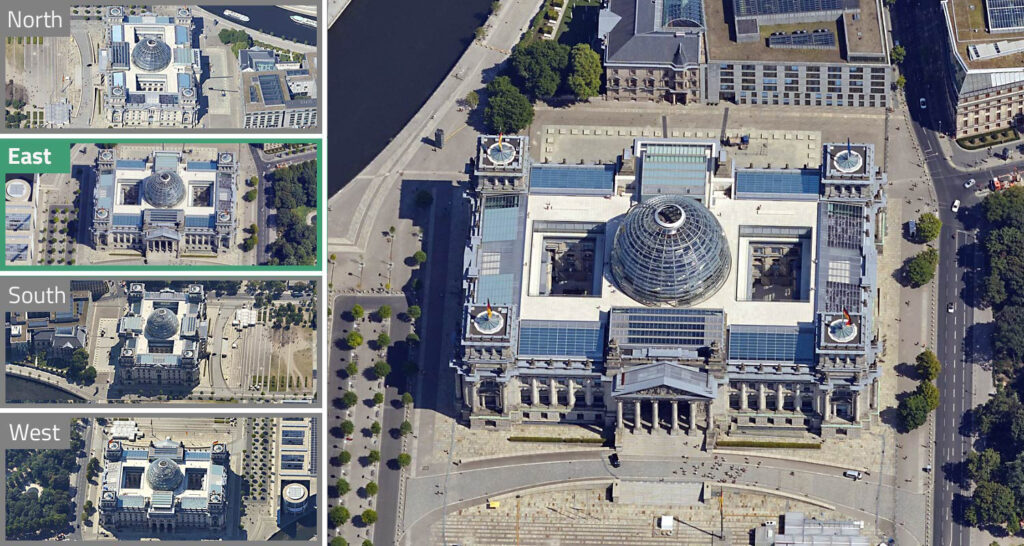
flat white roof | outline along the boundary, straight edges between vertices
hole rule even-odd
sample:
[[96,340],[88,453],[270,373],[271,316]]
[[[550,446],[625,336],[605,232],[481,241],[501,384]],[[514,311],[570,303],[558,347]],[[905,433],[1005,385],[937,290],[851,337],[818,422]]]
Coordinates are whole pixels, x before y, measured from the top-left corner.
[[[520,298],[519,318],[529,320],[563,320],[596,321],[613,307],[647,307],[620,291],[614,283],[610,265],[611,250],[615,231],[632,204],[632,195],[626,194],[609,198],[588,196],[552,196],[530,195],[528,204],[522,284]],[[804,258],[813,260],[817,231],[817,201],[767,201],[730,199],[719,191],[712,196],[711,211],[722,225],[729,243],[732,263],[727,281],[716,294],[691,309],[724,309],[731,324],[789,325],[813,321],[814,313],[813,297],[808,297],[806,301],[741,301],[737,273],[741,263],[739,226],[765,226],[810,227],[812,236],[810,247],[812,256]],[[536,221],[608,222],[605,233],[600,296],[531,296],[530,292],[537,293],[539,278],[531,264],[540,264],[543,234],[535,234],[533,228]],[[817,265],[811,262],[810,280],[815,278]]]

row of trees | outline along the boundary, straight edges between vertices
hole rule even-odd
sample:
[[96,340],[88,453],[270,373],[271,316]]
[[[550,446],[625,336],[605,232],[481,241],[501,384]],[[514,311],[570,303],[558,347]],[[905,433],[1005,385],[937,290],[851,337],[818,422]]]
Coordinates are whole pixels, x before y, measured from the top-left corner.
[[916,369],[920,380],[917,390],[901,399],[898,405],[898,411],[905,427],[910,431],[923,425],[927,420],[928,414],[936,409],[939,404],[939,390],[933,382],[938,376],[941,370],[941,364],[935,354],[930,349],[925,349],[916,357]]

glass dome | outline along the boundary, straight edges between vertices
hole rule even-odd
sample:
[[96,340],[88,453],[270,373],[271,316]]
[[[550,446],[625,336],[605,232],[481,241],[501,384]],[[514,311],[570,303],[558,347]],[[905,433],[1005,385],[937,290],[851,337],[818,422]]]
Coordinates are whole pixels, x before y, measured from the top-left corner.
[[611,258],[613,275],[620,288],[628,295],[639,302],[650,305],[669,304],[676,306],[695,304],[711,296],[721,288],[729,274],[731,259],[723,228],[709,210],[692,198],[675,195],[660,195],[638,205],[629,211],[615,234]]
[[184,199],[186,191],[185,185],[183,181],[176,173],[169,171],[161,171],[153,174],[147,177],[143,180],[143,191],[146,201],[155,207],[166,208],[173,207],[179,203]]
[[162,70],[170,64],[172,55],[171,48],[163,41],[152,38],[148,38],[137,43],[134,48],[131,55],[133,63],[140,69],[145,71],[154,72]]
[[145,332],[147,337],[155,339],[169,339],[177,333],[178,329],[178,323],[176,315],[166,308],[158,308],[151,313],[146,321],[145,328]]
[[153,490],[162,491],[174,491],[181,483],[183,476],[179,468],[178,464],[169,458],[163,457],[157,459],[150,464],[146,472],[147,481]]

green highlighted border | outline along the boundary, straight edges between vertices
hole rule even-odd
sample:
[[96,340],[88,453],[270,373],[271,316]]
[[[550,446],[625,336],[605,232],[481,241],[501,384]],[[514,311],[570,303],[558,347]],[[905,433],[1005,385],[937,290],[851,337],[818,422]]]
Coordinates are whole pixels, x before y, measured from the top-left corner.
[[[324,267],[326,251],[323,230],[325,193],[324,174],[324,139],[310,135],[310,137],[286,137],[270,139],[220,138],[197,139],[171,138],[162,139],[150,138],[137,139],[88,137],[72,139],[68,138],[38,139],[5,139],[4,149],[12,145],[25,143],[26,147],[36,148],[44,145],[65,146],[70,150],[77,144],[113,143],[121,145],[131,145],[151,143],[184,144],[248,144],[272,142],[289,143],[315,143],[317,147],[317,190],[318,196],[316,225],[317,241],[317,263],[310,265],[282,266],[278,265],[174,265],[170,266],[154,265],[12,265],[0,264],[0,271],[50,271],[73,272],[99,271],[138,272],[171,272],[190,271],[213,272],[239,272],[250,271],[320,273]],[[8,174],[30,173],[33,169],[7,165],[7,156],[0,157],[0,173],[5,179]],[[6,198],[0,201],[0,211],[6,220]],[[0,238],[6,253],[6,232]],[[72,171],[69,165],[68,174]],[[239,196],[243,188],[239,188]]]

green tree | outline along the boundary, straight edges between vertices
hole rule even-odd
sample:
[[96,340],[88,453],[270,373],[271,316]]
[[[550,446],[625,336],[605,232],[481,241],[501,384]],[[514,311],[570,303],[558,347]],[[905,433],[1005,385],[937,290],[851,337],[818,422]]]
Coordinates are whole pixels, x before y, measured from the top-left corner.
[[358,374],[358,365],[354,362],[350,362],[346,367],[346,373],[350,376],[354,376]]
[[[896,87],[901,90],[905,88],[906,83],[906,79],[904,75],[900,74],[897,78],[895,84],[896,82]],[[895,1],[893,0],[886,0],[889,1]]]
[[408,467],[411,463],[411,456],[406,453],[400,453],[396,458],[399,467],[403,468]]
[[348,482],[343,478],[339,478],[336,482],[336,493],[338,496],[342,496],[346,494],[350,491],[350,486]]
[[367,525],[371,525],[377,521],[377,513],[371,509],[367,509],[362,512],[361,517],[363,523]]
[[408,308],[407,312],[408,316],[414,320],[420,318],[421,314],[421,309],[418,305],[413,305]]
[[360,304],[355,304],[351,311],[352,316],[357,320],[363,318],[364,314],[364,309]]
[[252,202],[257,198],[258,194],[258,189],[251,189],[243,194],[243,200],[247,202]]
[[993,481],[997,478],[1001,463],[1001,455],[995,450],[990,448],[979,452],[973,451],[968,454],[967,462],[968,474],[971,480],[975,481],[976,483]]
[[361,546],[374,546],[372,541],[368,539],[364,539],[362,543],[361,542]]
[[475,91],[469,91],[463,100],[464,103],[467,108],[472,109],[476,108],[479,104],[480,99],[479,94]]
[[376,495],[379,491],[379,487],[377,483],[373,481],[371,481],[366,484],[365,488],[367,495],[372,496]]
[[917,236],[919,241],[924,242],[930,242],[937,238],[940,233],[942,222],[936,215],[930,212],[921,213],[917,221]]
[[[1008,305],[995,314],[995,326],[993,338],[993,348],[997,356],[1011,360],[1019,364],[1024,358],[1024,323],[1019,321],[1024,321],[1024,306]],[[1006,321],[1018,321],[1015,323]]]
[[377,360],[373,366],[373,370],[375,375],[377,379],[383,379],[392,372],[390,365],[386,361],[382,360]]
[[919,427],[925,423],[929,414],[928,404],[924,397],[917,393],[914,393],[902,399],[898,405],[898,412],[905,427],[909,430],[913,430]]
[[414,344],[419,342],[420,341],[420,337],[414,332],[410,332],[406,337],[406,341],[411,344]]
[[965,511],[965,518],[969,524],[979,526],[995,525],[999,526],[1017,520],[1017,506],[1012,492],[1007,486],[992,482],[980,482],[975,489],[970,504]]
[[342,465],[347,464],[351,461],[351,454],[348,450],[344,450],[339,453],[339,461]]
[[348,543],[346,539],[340,536],[336,536],[331,539],[330,546],[348,546]]
[[550,40],[536,40],[524,46],[519,45],[514,48],[510,59],[512,67],[524,91],[538,98],[547,98],[553,96],[561,86],[563,74],[568,66],[570,50],[569,46]]
[[905,59],[906,55],[906,49],[901,45],[895,45],[891,51],[891,58],[894,64],[898,64],[902,63]]
[[383,348],[388,347],[391,343],[390,337],[387,333],[383,332],[378,335],[377,340],[378,347]]
[[586,100],[599,95],[602,70],[601,60],[598,54],[587,44],[578,44],[572,47],[570,58],[570,71],[567,80],[568,85],[578,100]]
[[329,513],[329,517],[332,527],[339,527],[348,521],[350,517],[349,511],[343,506],[334,506]]
[[404,407],[408,407],[412,405],[414,400],[413,401],[413,397],[410,392],[406,392],[402,394],[401,400]]
[[381,425],[379,422],[375,421],[375,422],[371,424],[370,429],[371,434],[377,436],[375,435],[381,434],[380,433],[382,429]]
[[916,356],[916,372],[926,381],[931,381],[937,378],[941,370],[941,364],[934,352],[929,349],[925,349]]
[[362,335],[357,331],[352,331],[347,335],[346,340],[348,347],[353,349],[358,347],[362,345],[364,341]]
[[427,261],[427,256],[425,252],[421,250],[417,250],[412,256],[412,258],[417,265],[421,265]]
[[373,398],[373,402],[375,405],[379,405],[383,403],[385,401],[385,397],[383,393],[378,392],[374,394]]
[[400,425],[399,430],[400,435],[405,436],[409,434],[413,431],[413,426],[408,420],[404,420]]
[[374,464],[379,463],[381,459],[380,452],[377,450],[370,450],[368,454],[367,459],[370,464]]
[[931,281],[935,274],[938,263],[938,252],[933,248],[928,248],[917,254],[909,263],[907,267],[907,276],[912,286],[917,287],[921,286]]
[[930,381],[923,381],[919,383],[916,393],[923,398],[929,411],[935,410],[939,404],[939,389]]
[[382,305],[377,312],[378,317],[383,320],[390,318],[392,314],[392,308],[388,305]]
[[347,436],[352,434],[355,430],[355,426],[353,422],[349,420],[345,420],[347,421],[342,422],[340,426],[342,432]]
[[534,109],[527,97],[514,87],[506,75],[495,78],[487,87],[488,95],[488,103],[484,110],[484,121],[489,130],[495,133],[513,133],[521,131],[531,124],[534,116]]
[[359,396],[355,392],[351,391],[346,391],[341,398],[342,403],[345,408],[350,408],[356,405],[359,400]]

